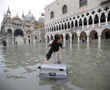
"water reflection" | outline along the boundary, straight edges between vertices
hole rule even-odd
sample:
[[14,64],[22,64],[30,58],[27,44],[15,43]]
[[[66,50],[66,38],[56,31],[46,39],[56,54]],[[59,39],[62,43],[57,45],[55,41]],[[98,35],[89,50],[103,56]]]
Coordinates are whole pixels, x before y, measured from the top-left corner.
[[39,86],[43,86],[48,85],[46,86],[51,86],[51,90],[83,90],[83,89],[76,86],[70,83],[67,79],[64,80],[60,79],[62,80],[54,79],[40,79],[39,84]]

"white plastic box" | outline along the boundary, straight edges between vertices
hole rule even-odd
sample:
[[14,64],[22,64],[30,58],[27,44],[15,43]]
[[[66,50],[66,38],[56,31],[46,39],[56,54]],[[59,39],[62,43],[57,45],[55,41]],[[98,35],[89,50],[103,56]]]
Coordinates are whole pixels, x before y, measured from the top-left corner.
[[65,64],[44,64],[39,67],[40,71],[39,76],[43,78],[67,78],[67,68]]

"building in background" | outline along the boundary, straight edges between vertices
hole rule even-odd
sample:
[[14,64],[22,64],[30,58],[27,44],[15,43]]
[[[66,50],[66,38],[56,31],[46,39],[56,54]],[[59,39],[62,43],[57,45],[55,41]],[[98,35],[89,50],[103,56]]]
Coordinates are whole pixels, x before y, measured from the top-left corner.
[[70,44],[70,47],[74,41],[77,41],[78,43],[81,41],[86,41],[88,46],[89,44],[89,42],[93,40],[97,39],[99,44],[100,44],[101,40],[104,39],[110,39],[110,0],[57,0],[55,1],[46,7],[45,8],[45,29],[46,35],[45,33],[45,38],[47,42],[53,38],[54,38],[55,34],[59,33],[62,34],[64,44],[65,46],[67,40]]
[[21,18],[17,15],[14,17],[11,16],[11,12],[9,8],[8,9],[5,15],[4,16],[3,20],[1,24],[1,36],[2,40],[6,40],[4,41],[8,42],[9,45],[20,44],[24,44],[22,43],[28,44],[32,44],[38,42],[36,41],[40,41],[42,40],[41,36],[42,38],[41,34],[42,36],[42,30],[44,27],[44,17],[40,18],[38,22],[30,11],[29,12],[27,15],[22,14],[22,17]]

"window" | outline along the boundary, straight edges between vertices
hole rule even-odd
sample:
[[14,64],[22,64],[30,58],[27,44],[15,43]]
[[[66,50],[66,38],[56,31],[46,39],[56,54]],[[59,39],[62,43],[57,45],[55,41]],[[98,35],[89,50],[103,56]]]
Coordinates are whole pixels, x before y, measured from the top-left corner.
[[80,0],[79,4],[81,8],[82,7],[84,6],[87,5],[87,0]]
[[50,19],[54,18],[54,12],[52,10],[50,14]]
[[68,5],[63,5],[62,12],[64,14],[66,14],[68,10],[66,9],[68,9],[67,6]]

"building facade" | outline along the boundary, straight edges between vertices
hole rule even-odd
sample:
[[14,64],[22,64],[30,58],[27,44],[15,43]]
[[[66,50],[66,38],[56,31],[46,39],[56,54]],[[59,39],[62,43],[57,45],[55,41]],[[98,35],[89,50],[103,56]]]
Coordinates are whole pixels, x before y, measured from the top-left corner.
[[88,45],[89,43],[89,42],[95,39],[97,39],[100,45],[101,40],[104,39],[110,39],[110,1],[108,0],[56,0],[56,1],[52,3],[45,8],[45,31],[46,33],[45,38],[47,41],[47,42],[53,38],[54,38],[55,34],[60,33],[58,34],[62,34],[63,40],[65,45],[67,39],[70,43],[71,46],[72,42],[76,40],[79,44],[80,41],[86,41]]
[[4,16],[3,20],[1,24],[1,30],[2,40],[4,40],[9,44],[11,45],[14,44],[12,45],[17,44],[32,44],[42,40],[41,35],[42,32],[41,31],[44,27],[44,25],[43,18],[40,18],[43,20],[36,21],[35,17],[33,15],[29,10],[29,13],[26,15],[22,14],[21,18],[17,15],[14,17],[11,16],[11,12],[9,8],[8,9],[5,15]]

